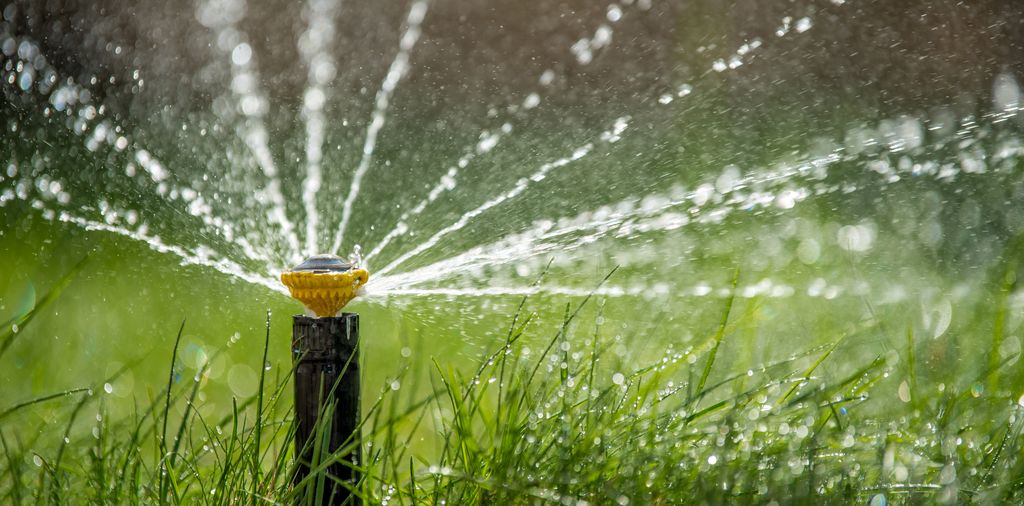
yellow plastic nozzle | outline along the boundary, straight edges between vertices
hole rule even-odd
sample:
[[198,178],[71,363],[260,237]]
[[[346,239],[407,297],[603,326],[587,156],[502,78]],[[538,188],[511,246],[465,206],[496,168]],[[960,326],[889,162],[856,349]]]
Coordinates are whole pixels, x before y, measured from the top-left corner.
[[365,269],[356,268],[333,256],[318,256],[309,259],[292,270],[281,274],[281,282],[289,288],[291,296],[301,302],[311,311],[319,317],[335,316],[340,310],[356,296],[360,287],[366,284],[369,274]]

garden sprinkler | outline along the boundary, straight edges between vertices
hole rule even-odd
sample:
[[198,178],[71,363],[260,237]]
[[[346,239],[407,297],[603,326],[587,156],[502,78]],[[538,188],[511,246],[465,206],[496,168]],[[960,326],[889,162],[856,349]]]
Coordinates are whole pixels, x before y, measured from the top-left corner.
[[345,445],[354,449],[327,467],[323,479],[306,479],[305,490],[296,497],[313,496],[318,480],[325,486],[321,504],[359,504],[359,499],[350,494],[360,479],[353,468],[359,463],[361,440],[358,430],[360,415],[360,380],[358,350],[359,321],[358,314],[339,311],[357,295],[370,276],[366,270],[335,255],[315,255],[280,276],[293,297],[305,305],[308,315],[293,316],[292,352],[295,385],[296,457],[300,461],[293,481],[298,486],[319,463],[334,458],[332,454]]
[[318,317],[336,317],[340,310],[356,296],[359,289],[368,281],[368,272],[335,255],[317,255],[309,258],[289,271],[281,274],[281,282],[288,287],[292,297],[302,302],[308,310]]

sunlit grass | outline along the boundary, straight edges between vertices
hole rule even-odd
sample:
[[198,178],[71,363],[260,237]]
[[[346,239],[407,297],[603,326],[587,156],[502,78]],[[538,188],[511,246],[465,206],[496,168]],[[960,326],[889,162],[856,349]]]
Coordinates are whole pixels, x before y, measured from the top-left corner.
[[[702,337],[683,350],[670,346],[652,363],[629,364],[610,349],[616,342],[602,329],[604,301],[591,297],[565,306],[562,324],[553,328],[537,325],[522,303],[508,324],[504,342],[487,353],[467,375],[447,357],[433,357],[433,371],[416,371],[400,363],[388,385],[363,388],[368,402],[361,426],[364,462],[346,462],[364,477],[350,489],[368,504],[522,504],[859,503],[1015,503],[1024,497],[1024,419],[1007,365],[1016,357],[991,359],[989,368],[920,374],[926,344],[886,320],[868,319],[778,361],[743,372],[732,372],[731,357],[719,353],[721,343],[743,338],[742,327],[755,325],[756,301],[740,312],[729,298],[723,303],[719,325],[693,331]],[[131,364],[99,383],[0,407],[0,501],[11,503],[313,504],[331,487],[323,471],[294,484],[293,425],[290,416],[291,371],[278,371],[273,378],[260,366],[259,392],[236,400],[213,420],[197,409],[203,366],[191,381],[176,381],[176,358],[185,322],[177,330],[165,385],[151,385],[145,399],[136,399],[130,416],[111,420],[102,390]],[[977,337],[998,344],[1008,309],[1003,296],[1001,304],[976,310]],[[854,361],[850,344],[866,336],[899,332],[905,349],[880,349],[872,359]],[[63,422],[36,427],[14,425],[22,409],[42,403],[65,404]],[[310,467],[322,471],[354,449],[350,440],[334,454],[319,451]],[[1006,291],[1011,274],[1000,273],[997,291]],[[429,377],[429,388],[400,387]],[[66,283],[62,282],[43,298],[52,302]],[[831,363],[842,374],[820,374],[824,365]],[[524,337],[543,346],[529,352]],[[22,328],[31,323],[31,313],[21,316]],[[427,424],[441,430],[424,434]],[[624,336],[629,343],[646,336]]]

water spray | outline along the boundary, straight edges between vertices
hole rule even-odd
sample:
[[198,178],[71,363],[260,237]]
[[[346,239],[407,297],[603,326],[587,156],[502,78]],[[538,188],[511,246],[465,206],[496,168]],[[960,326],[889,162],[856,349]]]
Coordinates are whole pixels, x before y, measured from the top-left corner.
[[292,296],[303,303],[308,314],[293,316],[292,353],[294,370],[296,431],[295,436],[296,454],[299,464],[293,483],[299,484],[310,474],[312,464],[321,462],[343,447],[353,448],[342,460],[325,467],[323,504],[359,503],[350,493],[359,478],[353,467],[359,463],[361,440],[358,430],[360,415],[359,322],[358,313],[341,313],[342,308],[355,297],[368,279],[368,272],[357,264],[333,255],[318,255],[309,258],[281,276],[282,283],[287,286]]

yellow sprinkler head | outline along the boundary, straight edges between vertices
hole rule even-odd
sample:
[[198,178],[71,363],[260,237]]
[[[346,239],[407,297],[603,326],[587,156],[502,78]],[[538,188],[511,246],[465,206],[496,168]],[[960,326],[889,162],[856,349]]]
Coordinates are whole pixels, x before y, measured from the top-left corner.
[[281,281],[289,289],[291,296],[301,302],[318,317],[336,316],[343,307],[357,295],[359,288],[367,282],[369,275],[367,271],[335,255],[317,255],[309,258],[289,271],[281,273]]

